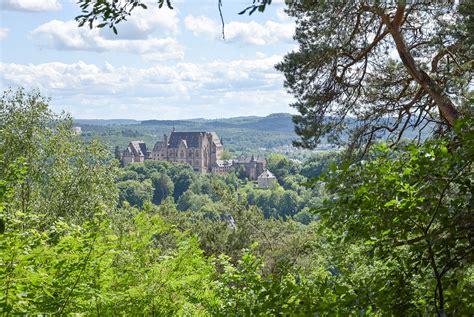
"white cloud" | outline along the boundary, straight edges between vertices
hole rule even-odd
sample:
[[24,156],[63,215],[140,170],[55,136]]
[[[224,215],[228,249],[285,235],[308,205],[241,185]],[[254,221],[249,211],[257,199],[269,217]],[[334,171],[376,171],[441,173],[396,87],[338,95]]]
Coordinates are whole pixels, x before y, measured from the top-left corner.
[[0,28],[0,40],[2,40],[7,37],[10,30],[7,28]]
[[117,25],[118,35],[115,35],[110,29],[106,27],[101,31],[101,35],[110,39],[144,39],[152,35],[168,36],[177,34],[179,30],[179,19],[176,10],[171,10],[164,7],[159,9],[156,3],[151,3],[146,10],[140,8],[133,11],[132,15],[124,22]]
[[184,21],[186,29],[193,32],[194,35],[199,35],[203,34],[208,35],[215,37],[218,32],[219,34],[219,27],[215,21],[205,16],[199,16],[187,15]]
[[62,8],[58,0],[2,0],[1,7],[2,10],[23,11],[33,12],[56,11]]
[[[243,23],[245,22],[237,22],[233,21],[225,24],[225,33],[226,41],[231,42],[241,42],[246,44],[259,45],[268,45],[280,42],[292,43],[292,39],[295,29],[295,23],[279,23],[271,21],[267,21],[263,23],[258,23],[254,21]],[[198,16],[188,15],[184,20],[186,29],[193,32],[196,35],[206,35],[215,38],[219,38],[221,35],[221,30],[219,25],[214,21],[204,16]]]
[[107,63],[102,66],[80,62],[71,64],[59,63],[31,64],[27,65],[8,63],[0,63],[0,81],[6,86],[24,86],[28,88],[38,88],[45,94],[52,96],[56,111],[64,109],[70,111],[73,116],[106,118],[123,117],[143,119],[150,118],[182,118],[223,116],[225,106],[225,116],[235,116],[244,113],[251,115],[262,115],[274,112],[289,111],[288,104],[292,99],[284,92],[282,75],[276,72],[273,65],[281,60],[281,56],[261,57],[259,59],[223,61],[216,61],[202,64],[188,63],[165,64],[146,68],[139,68],[122,66],[118,67]]
[[160,39],[154,38],[134,40],[109,40],[98,36],[93,38],[95,48],[99,51],[108,51],[123,52],[142,55],[147,60],[178,60],[184,58],[184,53],[181,47],[175,39],[171,38]]
[[50,47],[62,50],[90,50],[94,48],[93,38],[97,36],[99,32],[96,28],[91,30],[85,27],[78,29],[77,22],[71,21],[64,22],[57,20],[52,20],[52,21],[45,23],[34,29],[31,33],[39,45],[45,47]]
[[[141,55],[144,59],[149,61],[170,60],[178,60],[184,58],[184,49],[176,40],[170,37],[164,38],[157,38],[151,37],[140,39],[111,39],[102,36],[99,29],[90,29],[86,27],[78,28],[76,21],[66,21],[53,20],[38,27],[31,32],[33,39],[39,46],[61,50],[79,50],[101,52],[111,51],[128,53]],[[147,26],[143,26],[145,30]]]
[[291,43],[294,31],[295,31],[295,24],[291,23],[279,23],[271,21],[267,21],[263,24],[253,21],[248,23],[236,22],[230,22],[226,28],[226,38],[232,41],[243,41],[241,42],[257,45],[267,45],[279,42],[286,42]]
[[[244,85],[260,89],[267,84],[279,83],[281,75],[274,70],[274,65],[282,59],[277,55],[264,58],[226,61],[215,61],[201,64],[189,63],[166,64],[145,68],[138,68],[122,66],[116,67],[108,63],[101,67],[91,64],[87,64],[81,61],[73,64],[57,63],[47,63],[35,65],[28,65],[9,63],[0,64],[1,75],[5,81],[15,85],[23,84],[30,86],[36,83],[45,89],[65,88],[70,89],[90,89],[89,85],[106,88],[113,88],[118,91],[134,87],[153,87],[151,91],[155,91],[156,86],[182,84],[191,90],[195,88],[214,90],[213,86],[219,86],[221,90]],[[162,92],[169,92],[168,88]]]

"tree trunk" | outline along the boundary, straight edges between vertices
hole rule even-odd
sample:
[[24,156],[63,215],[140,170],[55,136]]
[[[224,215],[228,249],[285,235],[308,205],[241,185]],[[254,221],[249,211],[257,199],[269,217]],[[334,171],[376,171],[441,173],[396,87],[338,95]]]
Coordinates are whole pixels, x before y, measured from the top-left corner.
[[441,117],[448,123],[450,127],[454,126],[455,122],[458,118],[459,114],[454,105],[449,98],[449,97],[444,94],[440,86],[424,71],[417,66],[413,57],[406,46],[404,38],[400,31],[400,28],[405,6],[401,4],[398,8],[393,21],[385,14],[382,19],[390,31],[396,45],[397,51],[404,65],[415,81],[419,83],[424,91],[433,99],[439,110]]

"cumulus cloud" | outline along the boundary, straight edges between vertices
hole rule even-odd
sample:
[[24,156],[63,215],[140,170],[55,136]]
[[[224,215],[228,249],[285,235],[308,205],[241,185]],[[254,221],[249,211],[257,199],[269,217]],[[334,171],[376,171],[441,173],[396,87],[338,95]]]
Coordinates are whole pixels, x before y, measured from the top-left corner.
[[61,9],[61,6],[58,0],[3,0],[0,6],[2,10],[21,11],[33,12],[56,11]]
[[5,81],[15,85],[23,84],[30,86],[36,83],[45,89],[83,89],[88,91],[91,85],[106,90],[112,88],[116,91],[125,91],[129,87],[151,87],[151,92],[156,91],[157,86],[168,85],[162,92],[170,92],[169,88],[176,84],[183,85],[191,90],[196,88],[211,91],[217,86],[221,90],[238,88],[244,85],[261,89],[266,85],[276,84],[280,87],[281,75],[274,70],[274,65],[281,60],[281,56],[274,56],[248,60],[216,61],[201,64],[180,62],[175,64],[158,65],[146,68],[139,68],[122,66],[116,67],[108,63],[101,67],[93,64],[87,64],[81,61],[73,64],[57,63],[47,63],[35,65],[29,64],[28,65],[9,63],[0,64],[1,75]]
[[225,105],[226,116],[232,116],[244,113],[255,115],[263,115],[272,112],[288,111],[288,104],[292,99],[284,92],[281,75],[275,71],[274,64],[281,60],[281,56],[270,56],[249,60],[216,61],[201,64],[191,63],[182,63],[159,65],[147,68],[139,68],[122,66],[118,67],[107,63],[101,66],[79,62],[71,64],[59,63],[49,63],[34,65],[6,63],[0,64],[0,82],[7,86],[25,86],[29,88],[39,88],[46,94],[51,95],[57,106],[57,110],[66,109],[76,116],[101,117],[125,117],[142,119],[151,118],[168,118],[213,117],[217,113],[222,116],[222,109]]
[[[263,23],[258,23],[254,21],[248,22],[237,22],[233,21],[225,24],[225,33],[226,41],[231,42],[238,42],[255,45],[268,45],[280,42],[292,43],[292,40],[295,29],[295,23],[280,23],[271,21],[267,21]],[[205,16],[198,16],[188,15],[184,21],[186,29],[192,32],[197,36],[202,35],[214,38],[219,38],[221,34],[220,26],[214,21]]]
[[[61,50],[79,50],[101,52],[111,51],[128,53],[141,55],[146,60],[152,61],[161,60],[178,60],[184,58],[184,49],[175,39],[170,37],[162,38],[156,38],[152,37],[135,39],[113,39],[107,38],[101,35],[101,30],[97,29],[82,28],[78,28],[76,21],[65,21],[53,20],[38,27],[31,32],[32,37],[39,46]],[[149,26],[142,26],[145,29]]]
[[141,9],[136,9],[126,22],[121,23],[117,25],[118,35],[116,35],[108,28],[102,29],[101,34],[103,36],[110,39],[144,39],[152,35],[167,36],[176,35],[179,30],[179,19],[176,10],[172,10],[165,8],[159,9],[155,3],[151,3],[147,10]]
[[197,16],[189,15],[184,18],[185,28],[190,31],[195,35],[202,35],[200,34],[209,35],[212,37],[216,36],[219,32],[219,27],[215,21],[205,16]]
[[7,37],[10,30],[7,28],[0,28],[0,40],[2,40]]
[[266,45],[273,44],[277,42],[284,42],[291,43],[293,35],[295,29],[295,25],[291,23],[279,23],[271,21],[267,21],[263,24],[253,21],[248,23],[236,22],[231,22],[226,29],[226,36],[229,40],[240,41],[250,44],[259,45]]

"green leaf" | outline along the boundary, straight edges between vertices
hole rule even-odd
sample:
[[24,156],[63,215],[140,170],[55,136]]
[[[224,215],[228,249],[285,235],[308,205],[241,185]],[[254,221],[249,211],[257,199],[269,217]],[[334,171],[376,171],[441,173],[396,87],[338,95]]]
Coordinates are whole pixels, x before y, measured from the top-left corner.
[[393,231],[390,229],[388,229],[382,232],[382,236],[385,236],[391,233]]
[[384,207],[388,207],[393,206],[399,204],[399,201],[397,199],[393,199],[389,201],[384,204]]

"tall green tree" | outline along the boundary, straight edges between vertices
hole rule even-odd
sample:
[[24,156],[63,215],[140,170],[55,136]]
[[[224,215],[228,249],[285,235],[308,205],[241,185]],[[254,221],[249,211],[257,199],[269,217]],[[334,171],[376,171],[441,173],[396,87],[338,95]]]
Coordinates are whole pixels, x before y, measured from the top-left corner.
[[174,185],[170,177],[165,173],[160,173],[156,172],[151,175],[152,184],[154,188],[153,199],[153,203],[158,204],[168,197],[173,197],[174,191]]
[[188,165],[185,170],[184,168],[176,174],[173,178],[174,186],[175,184],[174,191],[174,195],[175,201],[178,201],[179,197],[185,192],[186,192],[192,183],[196,176],[191,167]]
[[154,192],[151,180],[146,180],[142,181],[128,180],[117,183],[116,185],[119,190],[119,199],[121,206],[125,201],[132,206],[143,207],[145,203],[152,201]]
[[116,164],[111,159],[110,154],[106,147],[96,142],[86,143],[72,131],[72,119],[66,115],[56,115],[47,108],[49,100],[36,91],[28,92],[21,88],[16,90],[8,90],[4,92],[0,104],[0,174],[8,173],[9,165],[21,157],[28,168],[23,182],[15,186],[14,195],[7,209],[18,210],[25,213],[34,212],[44,213],[47,217],[46,222],[60,216],[70,220],[74,219],[79,222],[92,218],[98,206],[106,206],[111,209],[115,208],[117,195],[114,183],[115,179]]
[[[471,315],[474,311],[472,292],[474,287],[472,283],[474,258],[473,233],[473,190],[474,178],[473,161],[474,153],[474,132],[461,133],[462,137],[450,142],[439,140],[430,141],[420,147],[410,144],[391,149],[385,145],[379,145],[371,152],[368,160],[333,168],[323,179],[332,196],[318,209],[325,225],[331,228],[346,242],[339,246],[350,251],[352,245],[361,244],[385,277],[382,298],[374,298],[378,310],[399,311],[403,316],[428,311],[439,316],[456,315]],[[395,306],[384,306],[387,301],[392,302]]]
[[472,86],[473,46],[468,41],[468,29],[458,26],[466,24],[467,16],[458,11],[459,6],[446,2],[427,2],[385,1],[372,3],[343,1],[339,2],[308,1],[291,1],[287,12],[296,19],[297,26],[295,38],[298,42],[299,48],[285,56],[283,61],[276,68],[285,74],[285,86],[297,101],[291,105],[300,113],[294,117],[297,132],[301,137],[298,145],[313,147],[317,145],[321,137],[326,136],[332,141],[357,145],[371,144],[377,137],[390,135],[396,142],[412,129],[419,131],[428,126],[452,130],[456,121],[467,110],[462,107]]
[[120,147],[118,146],[116,146],[114,150],[114,155],[116,160],[117,159],[119,161],[121,161],[122,157],[122,152],[121,154]]
[[285,177],[292,174],[296,174],[298,171],[298,167],[284,155],[280,154],[270,154],[267,159],[267,168],[277,177],[278,181],[282,184]]
[[[117,197],[114,183],[117,176],[116,162],[105,148],[97,144],[84,144],[72,131],[70,118],[56,115],[48,110],[47,100],[38,92],[28,93],[21,89],[5,92],[0,107],[0,315],[95,315],[108,316],[124,314],[129,315],[205,315],[207,307],[213,307],[219,300],[214,292],[214,267],[199,248],[197,240],[181,232],[157,215],[152,216],[150,210],[140,211],[130,206],[117,210]],[[149,180],[142,182],[128,180],[146,187],[147,200],[151,200],[152,186]]]

